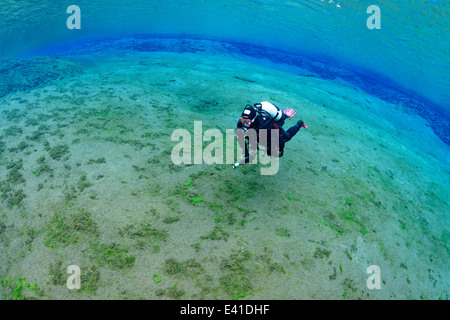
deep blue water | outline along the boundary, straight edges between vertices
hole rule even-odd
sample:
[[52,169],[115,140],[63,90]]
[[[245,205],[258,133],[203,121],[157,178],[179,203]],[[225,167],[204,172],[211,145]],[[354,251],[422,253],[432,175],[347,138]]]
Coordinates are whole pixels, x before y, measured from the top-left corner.
[[[295,0],[279,1],[260,0],[256,1],[228,0],[224,1],[206,0],[185,0],[91,1],[81,0],[73,2],[55,0],[43,1],[8,1],[2,1],[2,16],[0,20],[0,56],[4,58],[11,57],[22,57],[41,53],[51,48],[65,48],[87,40],[99,40],[133,35],[181,37],[208,39],[237,43],[242,53],[268,58],[274,61],[305,65],[308,60],[324,62],[362,76],[363,81],[351,75],[350,80],[356,81],[367,91],[391,101],[399,101],[434,123],[435,132],[448,143],[448,116],[450,112],[450,79],[449,38],[450,23],[448,18],[449,2],[436,0],[422,1],[335,1],[325,0],[299,1]],[[67,18],[71,15],[66,12],[68,6],[75,4],[81,9],[81,30],[69,30],[66,25]],[[366,23],[371,14],[366,13],[368,6],[376,4],[381,10],[381,29],[370,30]],[[386,94],[386,90],[380,89],[380,83],[399,90],[409,97]],[[316,71],[324,78],[336,78],[336,73],[326,68]]]

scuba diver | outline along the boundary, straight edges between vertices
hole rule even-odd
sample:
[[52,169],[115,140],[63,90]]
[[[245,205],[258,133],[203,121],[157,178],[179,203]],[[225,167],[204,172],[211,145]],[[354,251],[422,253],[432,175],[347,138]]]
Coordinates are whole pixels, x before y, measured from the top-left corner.
[[[251,162],[255,156],[254,152],[260,145],[264,146],[267,155],[273,157],[282,157],[284,152],[285,143],[292,139],[301,128],[307,128],[304,122],[300,120],[293,126],[286,131],[282,127],[287,117],[291,118],[296,114],[295,110],[288,108],[283,111],[281,109],[267,101],[263,101],[252,106],[248,104],[243,111],[237,125],[236,133],[240,147],[244,150],[244,159],[239,162],[234,164],[233,169],[242,164]],[[272,147],[271,143],[272,139],[271,134],[273,128],[278,132],[279,138],[278,149],[276,145]],[[243,136],[250,129],[256,130],[256,145],[248,135]],[[267,139],[262,139],[260,129],[267,129]],[[251,155],[249,151],[253,151]],[[275,154],[271,153],[275,150]]]

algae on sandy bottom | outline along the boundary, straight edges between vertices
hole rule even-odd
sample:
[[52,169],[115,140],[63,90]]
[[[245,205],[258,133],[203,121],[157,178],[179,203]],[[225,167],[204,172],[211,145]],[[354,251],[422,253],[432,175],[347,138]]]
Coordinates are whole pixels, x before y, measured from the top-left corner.
[[[32,91],[14,91],[0,98],[0,104],[8,106],[3,113],[0,143],[0,188],[3,211],[0,221],[1,279],[6,299],[23,298],[52,299],[78,298],[225,299],[301,299],[320,298],[331,299],[448,298],[447,258],[449,253],[448,198],[448,166],[411,143],[352,116],[352,110],[360,110],[358,90],[354,99],[348,95],[349,88],[336,83],[282,72],[221,55],[123,52],[120,59],[112,55],[103,61],[101,52],[93,64],[71,80],[37,83]],[[271,98],[279,106],[295,106],[298,114],[310,126],[288,142],[277,176],[261,177],[257,165],[246,165],[234,170],[227,164],[175,166],[171,161],[171,131],[179,127],[190,131],[194,120],[203,119],[206,128],[234,128],[243,105]],[[381,265],[383,272],[383,290],[376,292],[367,290],[365,270],[369,264]],[[64,287],[68,262],[80,264],[82,290],[72,294]],[[327,90],[347,96],[347,108],[339,114],[327,105],[328,98],[320,96]],[[35,272],[15,273],[25,265],[37,265]],[[408,150],[408,157],[402,157],[402,150]]]

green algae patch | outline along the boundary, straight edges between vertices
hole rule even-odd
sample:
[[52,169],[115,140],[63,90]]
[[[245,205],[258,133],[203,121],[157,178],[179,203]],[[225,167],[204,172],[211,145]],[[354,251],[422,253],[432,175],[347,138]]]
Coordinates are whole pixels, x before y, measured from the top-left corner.
[[88,181],[86,175],[81,175],[77,183],[77,186],[80,192],[83,192],[84,190],[85,189],[91,187],[93,184]]
[[13,125],[4,130],[3,133],[4,137],[9,137],[13,136],[14,137],[19,136],[23,133],[23,129],[20,127]]
[[182,289],[179,288],[175,285],[172,286],[172,287],[164,289],[157,289],[155,293],[157,297],[164,296],[166,296],[172,299],[180,299],[184,296],[186,292]]
[[42,296],[43,292],[38,288],[36,283],[32,283],[28,282],[25,278],[19,277],[9,279],[4,279],[0,282],[3,288],[5,288],[7,292],[6,300],[34,300],[38,299]]
[[157,245],[168,240],[169,234],[166,230],[157,228],[145,223],[143,223],[137,226],[133,225],[128,225],[123,228],[119,230],[119,235],[128,237],[136,241],[138,245],[148,244]]
[[276,231],[275,232],[278,236],[283,237],[290,237],[291,235],[291,231],[285,228],[278,228],[274,230]]
[[164,280],[161,278],[156,274],[153,274],[153,278],[156,284],[158,284],[162,282]]
[[69,148],[67,144],[60,144],[53,147],[49,150],[49,154],[51,158],[58,161],[64,156],[69,153]]
[[23,161],[21,158],[20,160],[9,162],[6,167],[9,170],[6,181],[9,184],[14,185],[26,183],[21,171],[23,168]]
[[53,285],[63,285],[66,283],[67,279],[67,275],[64,270],[62,265],[62,261],[60,260],[54,264],[50,264],[49,269],[49,283]]
[[246,251],[240,251],[232,254],[221,261],[220,268],[224,274],[224,275],[219,278],[220,288],[225,291],[228,297],[235,300],[243,298],[252,293],[254,287],[250,279],[252,271],[247,264],[251,257],[250,253]]
[[179,261],[173,258],[170,258],[165,260],[163,268],[163,272],[169,275],[180,275],[184,276],[189,277],[195,276],[204,272],[202,265],[193,259],[189,259],[185,261]]
[[7,205],[11,208],[16,206],[21,208],[22,202],[26,195],[22,189],[18,189],[18,186],[26,183],[25,179],[22,173],[23,165],[23,161],[21,158],[20,160],[14,161],[7,163],[6,168],[8,171],[6,175],[6,180],[0,181],[1,200],[6,201]]
[[343,210],[338,213],[339,218],[344,221],[345,221],[351,226],[355,228],[361,233],[364,235],[366,235],[368,231],[366,226],[362,220],[362,219],[358,217],[358,212],[355,210]]
[[324,248],[317,247],[314,253],[314,257],[319,259],[328,258],[332,252]]
[[127,269],[132,268],[135,262],[135,256],[128,254],[128,249],[126,246],[115,243],[107,244],[95,242],[96,243],[91,243],[90,250],[90,254],[91,258],[95,261],[101,266],[106,266],[114,270],[123,269]]
[[74,212],[61,212],[54,215],[46,227],[46,237],[45,246],[53,248],[62,247],[72,244],[76,244],[85,237],[94,237],[98,235],[98,229],[96,223],[91,218],[91,214],[83,210],[78,210]]
[[47,164],[45,160],[46,160],[45,156],[42,156],[35,161],[38,163],[38,167],[34,172],[34,173],[36,176],[40,176],[47,173],[52,177],[53,175],[53,169]]
[[295,197],[289,194],[286,194],[286,199],[290,201],[301,202],[301,199],[299,197]]
[[[368,231],[366,218],[361,214],[364,210],[362,205],[358,203],[358,200],[364,202],[361,197],[356,198],[348,197],[341,201],[341,205],[337,206],[336,210],[332,212],[328,211],[325,215],[323,219],[324,224],[332,230],[337,233],[341,235],[348,232],[352,231],[358,231],[363,235],[367,235]],[[373,203],[373,198],[371,198]]]
[[196,204],[201,202],[205,200],[203,198],[199,196],[196,196],[191,198],[192,203]]
[[171,224],[176,222],[179,221],[180,218],[177,216],[170,216],[165,218],[164,217],[163,222],[166,224]]
[[213,230],[205,235],[201,236],[201,239],[204,240],[222,240],[227,241],[229,237],[229,233],[223,230],[223,228],[219,226],[215,226]]

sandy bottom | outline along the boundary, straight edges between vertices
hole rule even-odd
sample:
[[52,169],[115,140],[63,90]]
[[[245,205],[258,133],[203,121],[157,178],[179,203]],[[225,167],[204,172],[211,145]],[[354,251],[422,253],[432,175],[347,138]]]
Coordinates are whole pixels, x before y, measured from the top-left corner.
[[[248,60],[217,54],[119,51],[72,58],[83,65],[84,73],[30,90],[12,93],[0,99],[0,151],[1,210],[0,225],[0,299],[449,299],[449,151],[420,117],[403,113],[395,106],[375,98],[343,82],[332,82],[287,72]],[[277,175],[260,175],[260,165],[246,165],[233,170],[230,164],[174,165],[171,160],[173,130],[181,128],[194,132],[194,121],[202,121],[204,129],[233,129],[244,105],[265,100],[298,110],[296,116],[286,122],[286,129],[301,119],[310,129],[300,131],[287,145]],[[81,289],[68,290],[66,283],[70,264],[79,266],[81,273]],[[373,264],[381,269],[381,289],[369,289],[367,268]]]

